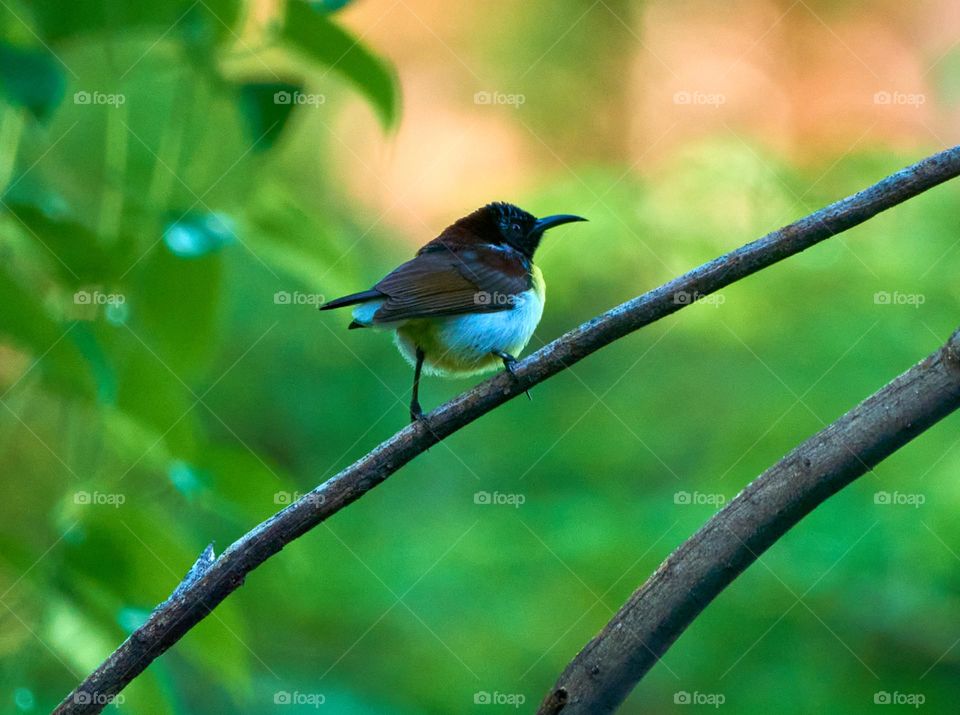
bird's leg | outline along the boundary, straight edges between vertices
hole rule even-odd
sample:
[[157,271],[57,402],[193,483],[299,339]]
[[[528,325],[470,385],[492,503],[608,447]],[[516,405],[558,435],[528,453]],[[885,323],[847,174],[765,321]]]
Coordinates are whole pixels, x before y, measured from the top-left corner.
[[411,422],[417,422],[423,418],[423,412],[418,399],[420,378],[425,355],[422,349],[417,346],[416,353],[416,361],[412,395],[410,406],[410,412]]
[[[492,354],[500,358],[503,362],[505,368],[510,375],[516,379],[515,366],[517,362],[517,358],[504,351],[494,350]],[[527,397],[532,400],[529,390],[524,390]]]

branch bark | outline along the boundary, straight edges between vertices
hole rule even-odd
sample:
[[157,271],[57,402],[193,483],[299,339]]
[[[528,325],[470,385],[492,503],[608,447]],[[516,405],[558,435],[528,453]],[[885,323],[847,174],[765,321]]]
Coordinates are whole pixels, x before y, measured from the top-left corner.
[[634,593],[596,637],[569,664],[539,708],[538,715],[577,715],[613,712],[701,611],[781,536],[821,503],[960,406],[960,330],[956,331],[947,344],[805,442],[759,476],[661,564],[649,579]]
[[183,584],[81,684],[63,700],[54,713],[98,713],[114,696],[244,582],[246,575],[289,543],[368,492],[429,447],[507,401],[629,333],[684,308],[700,296],[707,295],[865,221],[886,210],[960,174],[960,145],[929,157],[886,178],[876,184],[737,249],[582,324],[515,365],[515,376],[500,373],[426,415],[426,423],[408,426],[290,506],[266,520],[236,541],[214,562],[187,584]]

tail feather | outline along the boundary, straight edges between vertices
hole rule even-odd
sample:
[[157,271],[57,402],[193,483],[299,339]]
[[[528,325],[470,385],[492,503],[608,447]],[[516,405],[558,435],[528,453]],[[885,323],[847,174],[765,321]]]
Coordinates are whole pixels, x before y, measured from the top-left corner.
[[326,310],[339,308],[366,302],[371,300],[384,298],[383,294],[376,290],[365,291],[349,295],[329,301],[320,306],[318,310]]

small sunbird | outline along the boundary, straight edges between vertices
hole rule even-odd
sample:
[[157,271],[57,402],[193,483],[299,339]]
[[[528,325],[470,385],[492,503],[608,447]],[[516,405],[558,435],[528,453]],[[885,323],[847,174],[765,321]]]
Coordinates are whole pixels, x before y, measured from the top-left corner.
[[415,257],[387,275],[370,289],[332,300],[320,306],[320,311],[355,305],[349,329],[369,327],[393,331],[399,352],[415,367],[410,409],[411,422],[423,417],[418,397],[421,372],[446,376],[464,376],[482,372],[502,364],[509,372],[541,319],[545,298],[545,282],[533,258],[545,231],[560,225],[588,219],[566,213],[538,218],[510,203],[493,202],[456,221],[418,251]]

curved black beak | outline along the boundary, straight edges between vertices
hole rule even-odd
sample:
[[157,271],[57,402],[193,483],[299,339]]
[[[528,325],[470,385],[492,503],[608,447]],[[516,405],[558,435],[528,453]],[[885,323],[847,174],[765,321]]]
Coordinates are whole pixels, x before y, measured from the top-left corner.
[[588,220],[577,215],[559,214],[545,217],[537,220],[531,233],[535,235],[540,234],[547,230],[566,223],[584,221]]

